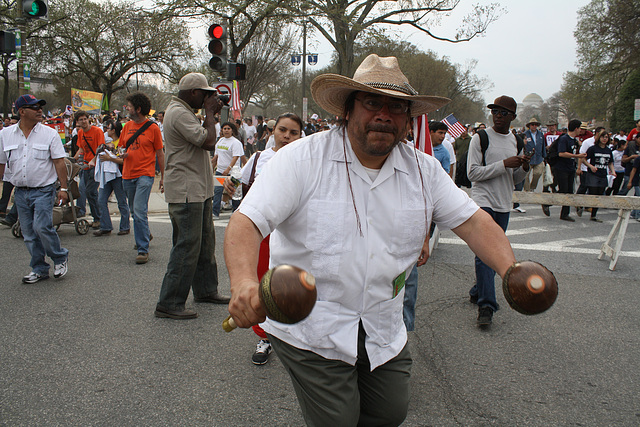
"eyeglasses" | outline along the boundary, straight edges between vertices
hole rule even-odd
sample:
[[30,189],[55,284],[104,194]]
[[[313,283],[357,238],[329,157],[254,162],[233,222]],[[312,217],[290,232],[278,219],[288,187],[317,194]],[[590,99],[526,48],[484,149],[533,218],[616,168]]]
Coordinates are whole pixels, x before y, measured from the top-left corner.
[[375,98],[354,98],[361,102],[365,109],[372,111],[380,111],[386,105],[390,114],[403,114],[407,112],[409,108],[409,103],[396,101],[392,101],[388,103],[384,103]]
[[43,106],[39,104],[36,104],[32,105],[25,105],[21,108],[27,108],[35,111],[42,110]]
[[504,110],[496,109],[491,109],[491,114],[494,115],[500,115],[503,117],[505,117],[512,113],[508,111]]

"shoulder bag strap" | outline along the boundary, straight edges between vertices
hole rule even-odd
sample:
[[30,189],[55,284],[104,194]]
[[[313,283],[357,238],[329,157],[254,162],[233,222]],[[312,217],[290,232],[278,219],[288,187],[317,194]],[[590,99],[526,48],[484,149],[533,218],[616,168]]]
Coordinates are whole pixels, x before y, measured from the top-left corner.
[[255,179],[255,174],[256,168],[261,152],[259,151],[257,152],[256,152],[250,175],[249,182],[248,184],[243,184],[243,196],[247,194],[248,191],[252,185]]
[[154,123],[149,120],[143,125],[143,126],[138,129],[132,137],[128,139],[126,145],[125,150],[127,150],[130,146],[130,145],[134,143],[138,136],[140,135]]
[[83,131],[83,138],[85,142],[85,143],[94,156],[95,158],[96,154],[95,152],[87,140]]

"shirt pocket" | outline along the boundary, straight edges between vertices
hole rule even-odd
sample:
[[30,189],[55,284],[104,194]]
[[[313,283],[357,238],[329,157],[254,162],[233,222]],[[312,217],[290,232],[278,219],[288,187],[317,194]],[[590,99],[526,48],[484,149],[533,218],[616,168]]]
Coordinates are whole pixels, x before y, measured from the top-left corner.
[[34,144],[33,149],[33,155],[34,159],[41,160],[47,160],[50,156],[49,151],[49,147],[48,145]]
[[391,239],[391,250],[395,257],[400,260],[408,258],[417,258],[423,245],[426,234],[427,220],[431,215],[425,216],[425,209],[405,209],[396,211],[393,220],[393,232],[390,237]]
[[352,230],[346,230],[347,215],[352,214],[353,207],[349,203],[329,200],[312,200],[308,203],[307,232],[306,246],[312,253],[312,271],[319,272],[330,277],[338,277],[342,255],[346,252],[350,252],[352,248]]
[[330,349],[338,347],[341,344],[335,342],[337,330],[343,325],[344,319],[340,318],[341,305],[337,302],[321,301],[317,301],[311,314],[306,319],[293,325],[282,324],[278,323],[278,328],[288,333],[294,338],[315,348]]
[[16,145],[6,146],[4,147],[4,151],[5,155],[7,158],[7,162],[9,166],[9,170],[10,168],[12,171],[12,167],[18,159],[17,151],[18,147],[17,143]]

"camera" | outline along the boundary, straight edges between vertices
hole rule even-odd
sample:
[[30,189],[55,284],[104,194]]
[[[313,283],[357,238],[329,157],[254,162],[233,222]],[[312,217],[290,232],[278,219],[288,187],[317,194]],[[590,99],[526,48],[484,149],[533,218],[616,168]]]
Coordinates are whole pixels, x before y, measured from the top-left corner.
[[228,106],[230,101],[231,97],[229,94],[222,94],[218,93],[218,98],[224,105]]

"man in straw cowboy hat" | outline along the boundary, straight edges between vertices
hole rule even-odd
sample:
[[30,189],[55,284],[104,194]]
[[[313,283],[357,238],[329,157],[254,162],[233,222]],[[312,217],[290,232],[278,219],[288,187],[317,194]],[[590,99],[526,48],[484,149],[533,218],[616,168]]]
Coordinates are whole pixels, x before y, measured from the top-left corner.
[[[431,220],[443,228],[450,228],[502,276],[515,260],[511,247],[501,228],[457,187],[435,159],[400,143],[405,137],[412,117],[436,110],[450,101],[445,98],[418,94],[409,83],[394,57],[381,58],[374,54],[367,57],[355,72],[353,79],[333,74],[321,75],[312,82],[311,91],[315,102],[330,114],[343,116],[343,125],[326,132],[317,133],[290,144],[279,151],[265,167],[229,223],[225,238],[225,257],[230,275],[232,298],[228,309],[238,326],[246,328],[260,321],[280,359],[290,374],[307,425],[398,425],[405,419],[408,406],[411,359],[407,346],[407,334],[402,317],[405,277],[415,262],[424,263],[428,255],[425,240]],[[271,265],[291,264],[307,270],[316,277],[318,296],[315,306],[308,318],[294,325],[286,325],[267,319],[259,301],[256,268],[260,241],[271,233]]]

